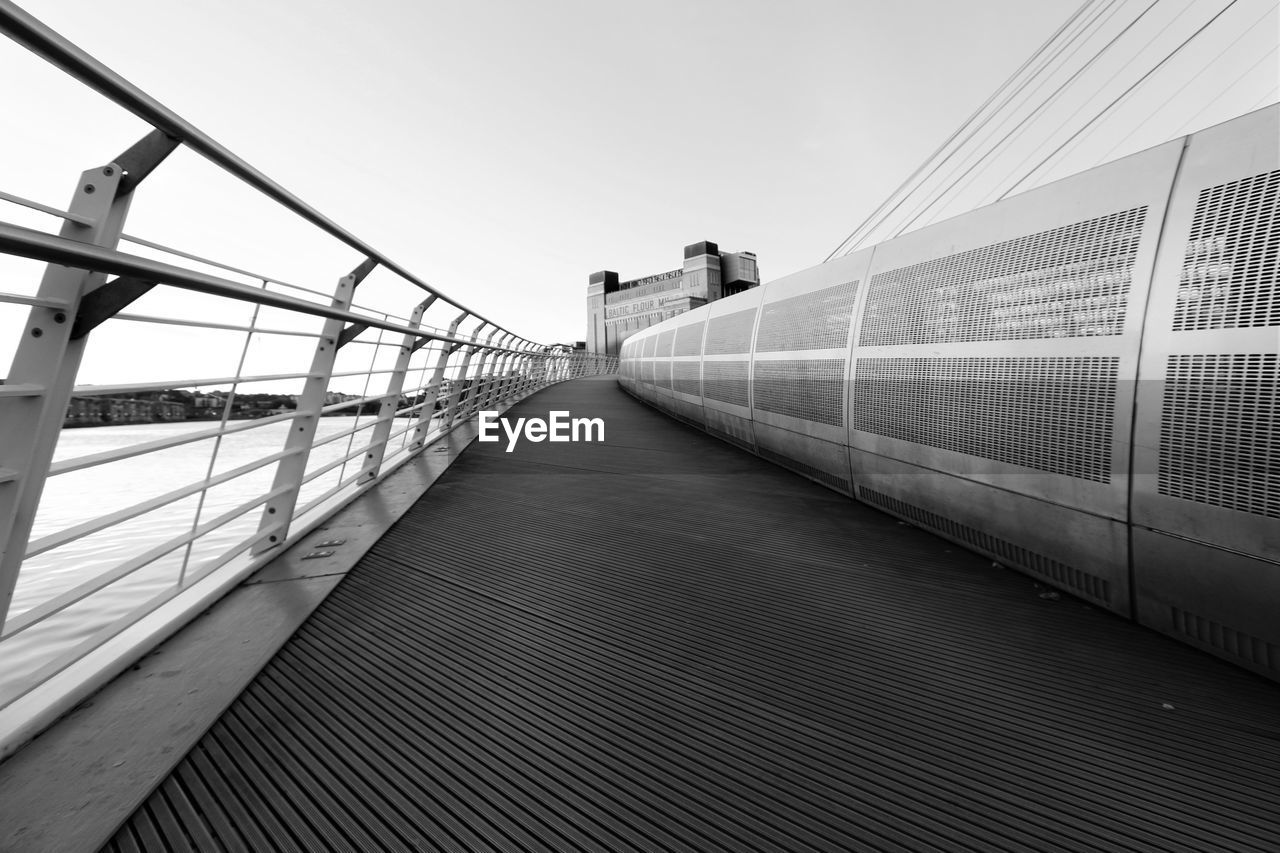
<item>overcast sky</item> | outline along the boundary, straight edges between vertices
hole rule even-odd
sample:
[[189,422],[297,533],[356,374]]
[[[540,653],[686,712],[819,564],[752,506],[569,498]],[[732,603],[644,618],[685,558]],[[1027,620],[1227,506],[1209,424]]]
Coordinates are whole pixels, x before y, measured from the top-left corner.
[[[587,276],[607,267],[629,278],[677,267],[685,244],[707,238],[729,251],[754,250],[765,281],[818,263],[1081,4],[1076,0],[775,0],[606,2],[582,0],[451,2],[292,0],[180,3],[169,0],[30,0],[23,7],[350,231],[456,299],[535,341],[583,339]],[[126,232],[325,291],[360,258],[292,219],[193,154],[181,150],[139,189]],[[80,170],[108,161],[148,130],[140,121],[9,41],[0,41],[0,190],[64,207]],[[1120,139],[1126,144],[1111,157],[1164,141],[1190,118],[1203,127],[1275,99],[1275,0],[1238,0],[1188,59],[1185,74],[1144,93],[1145,101],[1061,174],[1080,169]],[[233,367],[197,365],[180,354],[185,348],[233,352],[235,344],[185,333],[134,344],[137,326],[98,335],[81,382],[137,381]],[[1161,56],[1230,0],[1162,0],[1142,41]],[[416,294],[376,276],[359,296],[407,314]],[[34,293],[40,266],[7,264],[2,292]],[[56,231],[56,221],[0,202],[0,219]],[[0,372],[7,367],[19,313],[0,323]],[[1149,5],[1143,0],[1119,0],[1112,30]],[[158,311],[199,301],[169,302],[157,294],[146,307]],[[1167,115],[1143,118],[1168,97]]]

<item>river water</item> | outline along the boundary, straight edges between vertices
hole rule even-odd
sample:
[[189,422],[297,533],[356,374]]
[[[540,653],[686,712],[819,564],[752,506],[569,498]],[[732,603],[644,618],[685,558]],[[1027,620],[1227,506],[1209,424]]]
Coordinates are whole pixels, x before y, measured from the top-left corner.
[[[45,487],[31,541],[204,480],[212,462],[215,476],[282,451],[290,420],[224,436],[220,443],[207,439],[50,478]],[[20,575],[9,617],[17,616],[122,563],[191,530],[198,514],[202,525],[270,488],[275,463],[209,490],[201,508],[198,495],[189,497],[124,523],[27,559]],[[62,613],[0,643],[0,707],[12,696],[15,689],[37,668],[154,595],[172,587],[183,575],[219,554],[258,528],[260,508],[198,540],[189,554],[184,546],[86,598]],[[182,422],[69,429],[61,431],[54,461],[77,458],[210,429],[216,422]],[[352,437],[344,437],[313,449],[308,465],[309,472],[346,454]],[[338,483],[343,465],[304,486],[299,506]],[[336,435],[356,426],[356,417],[326,417],[319,422],[317,440]],[[364,430],[354,435],[355,442],[367,442],[369,433]],[[410,422],[397,419],[393,432],[402,430]],[[393,448],[400,446],[405,437],[393,439]],[[245,564],[247,557],[241,556],[231,565]],[[373,421],[366,415],[359,424]]]

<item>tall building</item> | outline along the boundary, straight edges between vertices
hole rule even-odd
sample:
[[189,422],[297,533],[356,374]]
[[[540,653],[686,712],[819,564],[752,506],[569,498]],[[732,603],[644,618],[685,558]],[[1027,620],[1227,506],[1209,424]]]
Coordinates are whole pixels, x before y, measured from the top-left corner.
[[642,329],[715,300],[758,286],[759,278],[756,257],[752,252],[721,253],[716,243],[705,241],[685,246],[683,267],[620,283],[617,272],[601,271],[590,275],[587,298],[588,313],[587,350],[592,353],[618,355],[622,341]]

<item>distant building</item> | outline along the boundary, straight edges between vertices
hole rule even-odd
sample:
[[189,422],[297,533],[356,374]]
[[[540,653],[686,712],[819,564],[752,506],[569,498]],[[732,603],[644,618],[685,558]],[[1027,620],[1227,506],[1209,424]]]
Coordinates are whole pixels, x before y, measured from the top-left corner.
[[184,403],[160,399],[127,399],[121,398],[73,396],[70,401],[64,418],[64,427],[95,426],[118,424],[139,424],[187,420],[188,407]]
[[588,323],[586,349],[593,353],[617,355],[622,342],[637,331],[720,298],[759,286],[759,277],[756,256],[752,252],[721,253],[716,243],[705,241],[685,246],[683,267],[621,283],[616,272],[602,271],[590,275],[588,290]]

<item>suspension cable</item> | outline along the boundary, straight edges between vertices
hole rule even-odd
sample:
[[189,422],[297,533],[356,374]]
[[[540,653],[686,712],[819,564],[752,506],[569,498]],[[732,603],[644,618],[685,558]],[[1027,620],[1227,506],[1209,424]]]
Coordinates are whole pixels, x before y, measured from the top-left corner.
[[1016,71],[999,86],[975,112],[971,115],[896,189],[824,259],[824,263],[829,261],[847,245],[866,225],[872,221],[889,202],[901,192],[971,124],[977,119],[998,96],[1049,48],[1059,37],[1095,0],[1087,0],[1035,51],[1034,51]]
[[1074,133],[1001,195],[997,201],[1004,199],[1054,157],[1074,139],[1105,115],[1131,92],[1139,86],[1221,17],[1224,13],[1237,4],[1240,0],[1230,0],[1230,2],[1140,78]]

